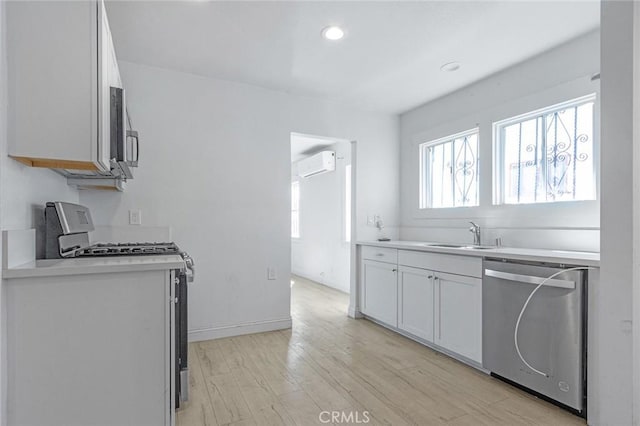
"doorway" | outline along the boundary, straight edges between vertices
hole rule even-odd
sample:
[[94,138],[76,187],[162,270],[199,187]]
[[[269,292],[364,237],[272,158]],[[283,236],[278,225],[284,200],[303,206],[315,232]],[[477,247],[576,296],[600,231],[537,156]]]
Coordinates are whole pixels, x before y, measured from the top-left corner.
[[296,277],[346,293],[351,292],[351,249],[354,232],[353,228],[355,175],[352,148],[352,141],[329,137],[291,133],[291,254],[292,286]]

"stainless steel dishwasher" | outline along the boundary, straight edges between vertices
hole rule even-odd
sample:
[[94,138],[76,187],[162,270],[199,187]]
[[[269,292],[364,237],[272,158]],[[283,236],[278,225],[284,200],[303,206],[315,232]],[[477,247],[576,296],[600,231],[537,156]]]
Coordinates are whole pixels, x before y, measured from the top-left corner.
[[485,259],[483,273],[483,366],[494,375],[511,383],[526,388],[543,397],[557,403],[582,416],[586,415],[586,295],[585,287],[586,277],[585,271],[564,272],[546,283],[534,294],[521,318],[518,330],[519,356],[515,342],[515,328],[523,306],[532,292],[544,279],[570,266],[525,262]]

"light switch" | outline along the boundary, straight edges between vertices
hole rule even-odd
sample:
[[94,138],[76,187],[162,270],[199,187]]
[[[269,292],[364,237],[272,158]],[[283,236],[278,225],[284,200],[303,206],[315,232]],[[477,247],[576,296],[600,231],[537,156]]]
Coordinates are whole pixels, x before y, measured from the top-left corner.
[[129,224],[132,225],[141,225],[142,221],[141,216],[141,210],[129,210]]

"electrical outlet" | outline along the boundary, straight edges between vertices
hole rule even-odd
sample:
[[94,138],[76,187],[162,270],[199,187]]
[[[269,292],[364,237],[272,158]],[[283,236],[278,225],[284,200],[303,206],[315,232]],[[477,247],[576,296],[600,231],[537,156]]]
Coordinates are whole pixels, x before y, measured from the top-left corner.
[[129,210],[129,224],[132,225],[140,225],[142,224],[141,211],[142,210]]
[[268,267],[267,270],[267,279],[270,280],[276,280],[277,278],[276,268],[274,267]]

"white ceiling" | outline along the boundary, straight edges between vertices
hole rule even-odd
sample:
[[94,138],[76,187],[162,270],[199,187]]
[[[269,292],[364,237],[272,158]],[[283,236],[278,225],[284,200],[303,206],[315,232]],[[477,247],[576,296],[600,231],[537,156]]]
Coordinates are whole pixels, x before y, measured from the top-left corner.
[[[367,2],[291,1],[287,2],[201,1],[111,1],[107,6],[118,59],[202,75],[247,83],[301,95],[328,98],[369,110],[399,113],[455,90],[599,27],[599,2],[593,0],[571,1],[479,1]],[[328,42],[321,37],[321,30],[328,25],[341,25],[347,36],[339,42]],[[460,70],[450,73],[440,71],[440,65],[457,60],[463,65]]]

